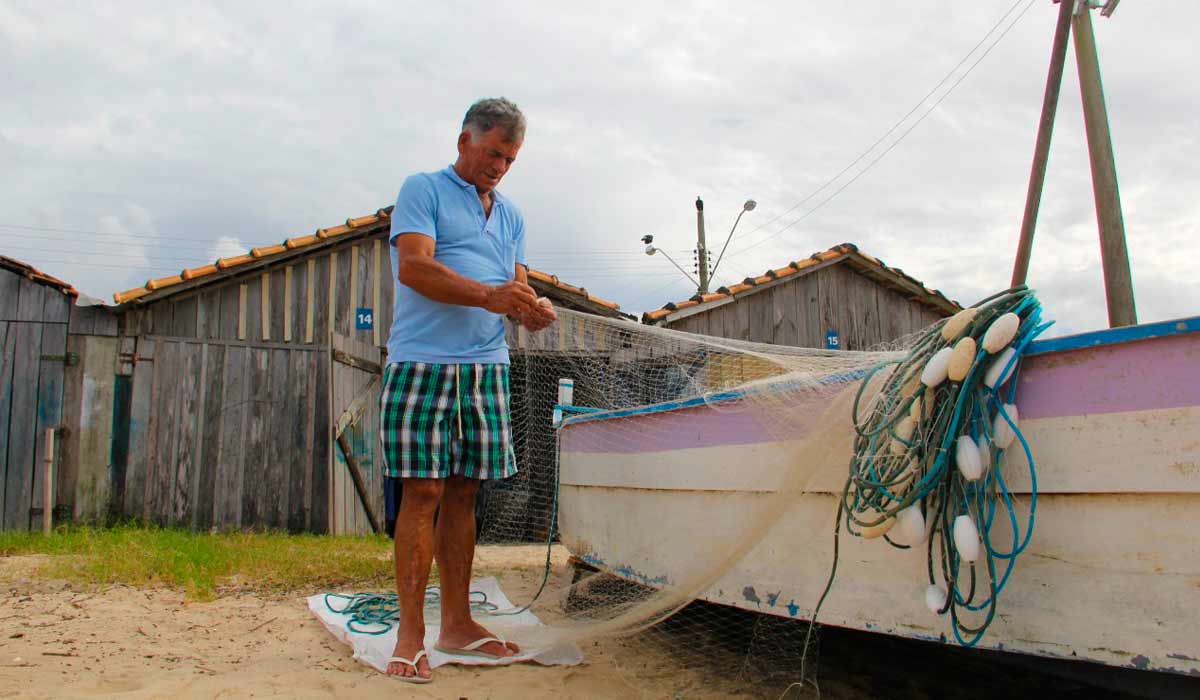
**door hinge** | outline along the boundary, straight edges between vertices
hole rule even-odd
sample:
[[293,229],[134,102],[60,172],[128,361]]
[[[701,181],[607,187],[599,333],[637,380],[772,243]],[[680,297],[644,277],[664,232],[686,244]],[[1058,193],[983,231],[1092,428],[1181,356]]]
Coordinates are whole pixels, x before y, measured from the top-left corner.
[[47,361],[56,361],[63,362],[67,366],[75,366],[79,364],[79,357],[78,353],[72,352],[68,352],[65,354],[43,354],[40,356],[40,360]]

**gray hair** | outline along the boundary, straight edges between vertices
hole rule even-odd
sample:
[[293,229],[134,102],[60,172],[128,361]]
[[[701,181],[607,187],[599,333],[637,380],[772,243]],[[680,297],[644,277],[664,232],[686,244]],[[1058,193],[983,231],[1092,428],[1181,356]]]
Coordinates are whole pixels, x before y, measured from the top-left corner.
[[463,122],[463,130],[471,132],[473,141],[494,128],[502,128],[505,133],[505,141],[510,142],[522,141],[525,135],[526,121],[523,114],[516,104],[505,98],[482,98],[468,109]]

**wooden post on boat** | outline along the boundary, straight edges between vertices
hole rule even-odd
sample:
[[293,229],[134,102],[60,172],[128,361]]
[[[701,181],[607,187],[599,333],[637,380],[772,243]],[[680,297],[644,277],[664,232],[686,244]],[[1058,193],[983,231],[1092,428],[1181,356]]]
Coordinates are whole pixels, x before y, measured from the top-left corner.
[[1074,41],[1088,145],[1099,229],[1102,262],[1110,327],[1135,325],[1137,321],[1127,248],[1113,151],[1097,56],[1097,51],[1089,9],[1085,3],[1073,19]]
[[1033,240],[1047,166],[1050,146],[1067,50],[1074,0],[1059,0],[1060,5],[1058,21],[1052,47],[1051,58],[1038,131],[1016,259],[1010,286],[1015,287],[1026,283]]

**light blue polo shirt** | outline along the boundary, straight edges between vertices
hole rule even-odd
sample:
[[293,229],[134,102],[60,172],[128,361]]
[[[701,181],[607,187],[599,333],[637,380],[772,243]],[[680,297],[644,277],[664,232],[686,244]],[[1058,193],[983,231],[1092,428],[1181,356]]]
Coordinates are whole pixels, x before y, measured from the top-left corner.
[[[391,217],[390,242],[403,232],[424,234],[435,240],[434,259],[460,274],[488,285],[497,285],[513,279],[516,264],[525,264],[525,234],[522,214],[512,202],[494,190],[491,216],[486,219],[475,186],[462,179],[450,166],[441,171],[408,176],[401,188]],[[446,304],[431,300],[398,280],[398,252],[393,244],[390,249],[395,295],[393,318],[388,344],[388,363],[407,361],[438,363],[510,363],[502,317],[481,308]]]

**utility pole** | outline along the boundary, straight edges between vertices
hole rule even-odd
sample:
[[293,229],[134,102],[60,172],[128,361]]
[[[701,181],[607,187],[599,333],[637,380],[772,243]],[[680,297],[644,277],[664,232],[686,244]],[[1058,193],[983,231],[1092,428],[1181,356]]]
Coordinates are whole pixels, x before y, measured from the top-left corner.
[[1065,61],[1073,11],[1074,0],[1060,0],[1059,16],[1052,46],[1051,59],[1044,96],[1042,111],[1037,136],[1017,254],[1010,286],[1015,287],[1026,283],[1033,240],[1044,182]]
[[709,280],[708,257],[705,238],[704,206],[701,198],[697,197],[696,201],[697,217],[697,254],[699,285],[698,294],[705,294],[709,293]]
[[1115,163],[1089,6],[1085,2],[1073,19],[1074,41],[1090,160],[1101,247],[1101,254],[1110,327],[1135,325],[1137,320]]

